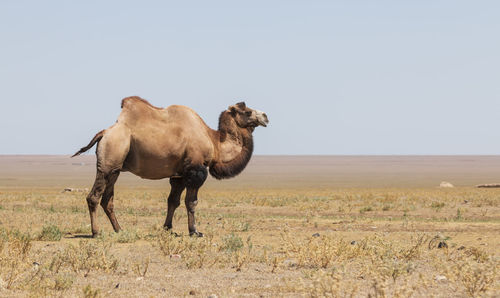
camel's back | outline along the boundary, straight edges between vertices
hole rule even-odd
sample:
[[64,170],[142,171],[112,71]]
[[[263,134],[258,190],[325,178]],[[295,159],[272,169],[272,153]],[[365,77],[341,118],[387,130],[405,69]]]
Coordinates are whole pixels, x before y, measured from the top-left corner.
[[210,130],[200,116],[189,107],[178,105],[173,105],[166,108],[158,108],[153,106],[143,99],[136,97],[130,97],[122,100],[122,111],[117,121],[117,125],[124,126],[130,131],[131,139],[131,153],[136,157],[132,157],[138,162],[141,160],[145,162],[145,156],[150,160],[179,159],[183,157],[200,160],[202,162],[208,161],[213,157],[214,151],[214,146],[211,140]]
[[207,130],[208,128],[206,124],[196,112],[187,106],[177,105],[172,105],[166,108],[159,108],[152,105],[148,102],[138,97],[127,97],[122,102],[122,111],[117,122],[125,124],[132,129],[139,129],[153,126],[161,128],[162,130],[175,128],[189,131],[192,130]]

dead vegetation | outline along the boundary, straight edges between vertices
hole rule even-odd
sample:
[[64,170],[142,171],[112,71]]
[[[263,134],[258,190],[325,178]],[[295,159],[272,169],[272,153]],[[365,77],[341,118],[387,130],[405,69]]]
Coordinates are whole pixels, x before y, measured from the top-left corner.
[[[86,239],[90,234],[84,193],[70,192],[60,193],[58,189],[0,190],[0,296],[78,296],[93,297],[109,295],[128,296],[185,296],[191,291],[198,296],[237,296],[245,293],[264,296],[293,295],[318,297],[375,296],[407,297],[412,296],[490,296],[500,291],[498,273],[500,244],[498,239],[500,212],[498,201],[500,191],[493,189],[458,188],[448,189],[327,189],[315,190],[298,187],[294,189],[251,189],[234,191],[209,189],[200,194],[199,229],[206,234],[204,238],[190,238],[185,229],[187,218],[184,212],[176,212],[174,233],[163,231],[161,226],[165,217],[167,191],[118,189],[115,209],[124,227],[120,233],[114,233],[109,226],[97,239]],[[106,227],[106,218],[101,211],[98,220]]]

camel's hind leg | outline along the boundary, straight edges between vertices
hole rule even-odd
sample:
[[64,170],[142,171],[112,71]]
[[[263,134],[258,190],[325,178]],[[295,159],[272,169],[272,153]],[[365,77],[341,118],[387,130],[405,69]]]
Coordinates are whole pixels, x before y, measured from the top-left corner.
[[171,190],[168,199],[168,207],[167,216],[164,225],[164,229],[168,230],[172,229],[172,222],[174,213],[177,208],[180,204],[181,195],[185,188],[184,182],[182,178],[170,178]]
[[130,148],[130,135],[126,127],[118,125],[114,125],[105,131],[104,134],[98,145],[96,153],[97,157],[97,173],[94,185],[90,193],[87,198],[91,218],[92,234],[94,238],[98,233],[98,227],[96,219],[96,209],[102,195],[103,199],[101,203],[112,224],[115,231],[120,229],[113,211],[113,205],[114,185]]
[[105,189],[106,183],[104,173],[98,170],[97,171],[96,178],[92,189],[87,197],[87,201],[90,215],[92,234],[93,237],[96,237],[98,233],[98,228],[96,214],[96,210],[100,199]]
[[115,171],[105,176],[106,183],[106,187],[104,191],[100,205],[101,205],[109,219],[112,225],[115,232],[119,232],[121,229],[116,218],[114,211],[114,205],[113,201],[114,197],[114,185],[120,173],[119,171]]

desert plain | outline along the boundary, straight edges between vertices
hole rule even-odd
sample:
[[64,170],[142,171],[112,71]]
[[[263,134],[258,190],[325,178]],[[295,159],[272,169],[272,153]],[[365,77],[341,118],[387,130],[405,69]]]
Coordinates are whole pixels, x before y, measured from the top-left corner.
[[[479,189],[474,185],[485,183],[500,183],[500,156],[254,156],[246,170],[236,178],[219,181],[209,178],[200,192],[196,216],[198,230],[204,233],[203,239],[188,237],[186,209],[182,203],[175,213],[173,233],[162,230],[170,187],[167,180],[149,181],[123,172],[116,183],[114,205],[118,220],[123,230],[115,234],[102,209],[97,210],[101,235],[91,239],[89,216],[85,197],[93,182],[95,173],[95,156],[90,154],[72,158],[68,156],[0,156],[0,297],[47,296],[70,297],[407,297],[500,297],[499,266],[500,248],[500,189]],[[441,181],[451,182],[454,188],[439,188]]]

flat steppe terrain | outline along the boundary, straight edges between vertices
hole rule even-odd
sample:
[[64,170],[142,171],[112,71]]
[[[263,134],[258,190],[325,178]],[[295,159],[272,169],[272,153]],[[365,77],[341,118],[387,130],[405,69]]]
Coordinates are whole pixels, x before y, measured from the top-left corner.
[[[244,173],[234,179],[219,181],[209,178],[200,192],[197,210],[197,227],[206,235],[202,238],[187,237],[187,215],[182,203],[174,217],[174,234],[162,230],[167,205],[166,200],[170,188],[168,180],[148,181],[127,173],[121,173],[115,188],[115,212],[124,231],[114,233],[102,209],[98,209],[98,219],[102,234],[96,239],[90,239],[90,222],[85,198],[93,183],[95,172],[95,156],[21,156],[0,156],[0,296],[57,296],[94,297],[99,296],[138,297],[207,296],[230,297],[250,296],[335,297],[430,297],[500,296],[499,268],[500,246],[500,189],[477,189],[475,184],[500,183],[500,156],[254,156]],[[441,181],[451,182],[456,188],[438,188]],[[63,188],[73,188],[72,192],[63,192]]]
[[[369,188],[406,187],[410,188],[425,187],[435,187],[442,181],[448,181],[457,186],[469,187],[481,183],[496,182],[500,183],[500,156],[253,156],[249,165],[239,177],[221,183],[209,178],[206,184],[209,188],[221,189],[246,187],[253,188],[281,188],[286,189],[296,185],[306,188]],[[73,158],[61,156],[0,155],[0,187],[63,187],[70,186],[89,187],[93,182],[95,171],[95,155],[84,155]],[[143,180],[129,173],[122,173],[118,181],[118,187],[168,188],[168,181],[164,180],[157,181]]]

